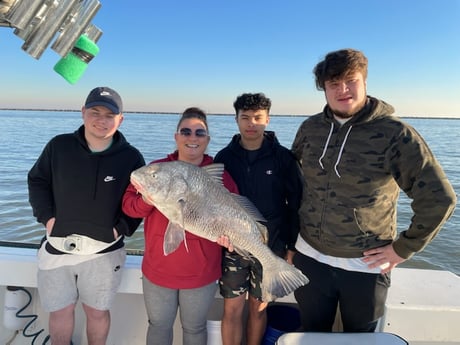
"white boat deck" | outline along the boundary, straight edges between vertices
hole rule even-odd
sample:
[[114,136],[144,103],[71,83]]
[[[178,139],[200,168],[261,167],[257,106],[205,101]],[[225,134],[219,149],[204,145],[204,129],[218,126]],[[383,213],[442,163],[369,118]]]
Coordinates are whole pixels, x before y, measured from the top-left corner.
[[[450,272],[429,270],[397,268],[392,272],[392,284],[386,304],[386,313],[379,325],[379,332],[395,334],[415,345],[460,345],[460,277]],[[143,302],[140,265],[142,256],[128,256],[118,297],[112,310],[112,324],[108,344],[113,345],[130,345],[145,344],[145,336],[147,320]],[[36,249],[0,247],[0,308],[4,310],[4,297],[6,286],[26,287],[32,294],[33,302],[24,312],[38,317],[28,329],[28,334],[44,330],[37,338],[36,344],[42,344],[47,330],[47,313],[41,310],[36,289]],[[84,319],[78,316],[74,334],[74,344],[86,345]],[[14,332],[3,326],[3,312],[0,316],[0,345],[4,344],[14,336]],[[210,320],[218,320],[222,306],[221,299],[217,293],[216,297],[215,310],[210,311]],[[32,338],[26,338],[20,332],[14,339],[11,345],[31,344]],[[176,320],[174,345],[182,345],[180,327]],[[296,304],[292,294],[277,301]],[[76,313],[81,314],[81,306]]]

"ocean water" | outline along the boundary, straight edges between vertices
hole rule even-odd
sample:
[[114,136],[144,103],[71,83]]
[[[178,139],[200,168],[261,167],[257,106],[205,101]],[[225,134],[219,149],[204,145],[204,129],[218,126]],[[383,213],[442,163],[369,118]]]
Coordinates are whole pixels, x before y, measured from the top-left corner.
[[[19,243],[38,243],[45,232],[43,226],[35,221],[28,201],[27,184],[27,173],[41,152],[45,144],[55,135],[74,131],[82,123],[81,114],[77,112],[0,110],[0,122],[2,126],[0,141],[0,241]],[[141,151],[147,162],[160,158],[176,149],[173,137],[179,114],[145,114],[127,113],[120,129],[130,142]],[[421,133],[440,162],[456,191],[460,191],[460,172],[458,168],[460,161],[460,140],[457,135],[460,131],[460,119],[406,118],[405,121],[411,124]],[[457,210],[437,236],[423,251],[401,265],[407,267],[448,270],[460,275],[460,215]],[[208,153],[213,155],[230,141],[237,128],[233,115],[210,115],[208,119],[211,137]],[[289,148],[300,124],[306,118],[299,116],[272,116],[268,129],[275,131],[281,143]],[[411,217],[410,201],[402,192],[398,208],[398,230],[406,229]],[[127,242],[127,248],[139,250],[143,248],[143,236],[141,227]]]

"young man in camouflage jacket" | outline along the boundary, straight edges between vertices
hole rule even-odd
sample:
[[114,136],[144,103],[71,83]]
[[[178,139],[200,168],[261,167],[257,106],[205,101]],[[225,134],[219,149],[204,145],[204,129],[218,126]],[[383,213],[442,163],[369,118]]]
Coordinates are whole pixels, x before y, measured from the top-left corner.
[[[300,231],[293,263],[310,278],[310,283],[294,292],[301,311],[303,329],[307,331],[331,332],[338,304],[345,332],[373,332],[382,314],[390,281],[390,271],[397,265],[423,249],[435,236],[452,213],[456,203],[456,195],[440,165],[421,136],[411,127],[392,115],[394,108],[388,104],[366,94],[367,59],[360,51],[345,49],[329,53],[314,69],[317,88],[325,92],[327,104],[322,112],[310,117],[301,124],[292,146],[293,153],[301,163],[306,185],[300,210]],[[396,211],[400,188],[412,199],[413,216],[405,231],[397,235]]]

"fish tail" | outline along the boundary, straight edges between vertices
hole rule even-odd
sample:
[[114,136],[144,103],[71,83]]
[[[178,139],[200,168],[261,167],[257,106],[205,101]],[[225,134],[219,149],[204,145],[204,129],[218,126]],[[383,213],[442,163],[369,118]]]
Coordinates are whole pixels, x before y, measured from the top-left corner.
[[291,293],[300,287],[307,284],[309,280],[303,273],[292,265],[289,264],[284,260],[278,257],[277,264],[269,266],[264,268],[262,282],[261,286],[262,290],[262,301],[267,302],[274,301],[275,299],[283,297]]

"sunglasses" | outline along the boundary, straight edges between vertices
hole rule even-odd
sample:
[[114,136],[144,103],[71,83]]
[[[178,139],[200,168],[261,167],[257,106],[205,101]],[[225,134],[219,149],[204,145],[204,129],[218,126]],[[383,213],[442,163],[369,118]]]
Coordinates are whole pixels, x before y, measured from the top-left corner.
[[[192,129],[188,128],[181,128],[178,133],[183,136],[185,136],[187,137],[192,135],[193,133]],[[207,131],[204,129],[200,129],[202,128],[195,130],[195,136],[198,137],[207,137],[208,135]]]

